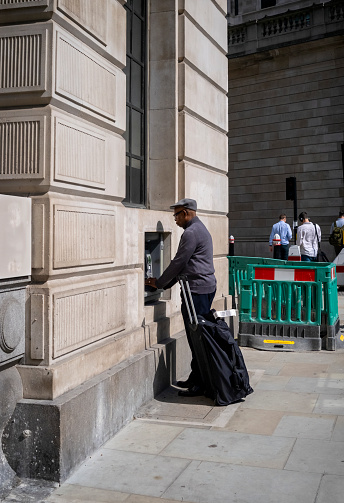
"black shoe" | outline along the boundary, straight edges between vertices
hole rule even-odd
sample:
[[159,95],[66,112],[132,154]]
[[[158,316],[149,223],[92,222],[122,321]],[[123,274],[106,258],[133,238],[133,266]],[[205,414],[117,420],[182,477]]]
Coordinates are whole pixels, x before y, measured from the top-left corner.
[[190,388],[184,391],[179,391],[178,394],[180,396],[189,397],[200,396],[204,395],[204,391],[203,387],[197,386],[195,385]]
[[182,388],[191,388],[195,385],[194,384],[190,378],[190,376],[187,380],[184,381],[180,381],[182,380],[176,382],[176,386]]

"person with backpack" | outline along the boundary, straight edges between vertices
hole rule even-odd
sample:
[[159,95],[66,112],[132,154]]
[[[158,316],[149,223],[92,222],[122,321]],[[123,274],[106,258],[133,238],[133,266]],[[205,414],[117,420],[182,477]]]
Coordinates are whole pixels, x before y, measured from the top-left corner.
[[301,261],[317,261],[318,250],[321,239],[321,230],[318,224],[314,224],[309,220],[307,212],[303,212],[299,214],[299,219],[301,223],[297,230],[297,243],[300,247],[301,257]]
[[336,256],[340,253],[344,246],[344,241],[343,243],[344,236],[343,234],[344,230],[343,225],[344,227],[344,210],[341,209],[339,212],[339,217],[336,221],[332,223],[330,231],[329,243],[334,247]]

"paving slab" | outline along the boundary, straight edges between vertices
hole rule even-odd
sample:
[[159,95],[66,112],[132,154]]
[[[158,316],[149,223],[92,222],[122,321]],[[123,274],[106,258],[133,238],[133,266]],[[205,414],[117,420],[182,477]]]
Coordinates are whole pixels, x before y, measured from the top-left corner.
[[[284,365],[278,375],[284,376],[313,377],[327,377],[328,370],[331,364],[306,363],[297,363],[291,362]],[[333,369],[330,370],[333,371]]]
[[236,433],[227,431],[207,430],[202,430],[194,428],[187,428],[177,437],[161,452],[161,456],[176,457],[237,464],[243,464],[251,466],[258,466],[272,468],[283,468],[286,462],[294,444],[294,439],[247,434]]
[[325,414],[329,414],[344,415],[344,395],[319,395],[316,405],[314,408],[314,413]]
[[132,494],[123,493],[116,491],[110,491],[92,488],[69,484],[65,484],[57,490],[54,494],[47,499],[44,503],[124,503],[172,503],[177,500],[174,500],[156,497]]
[[344,442],[338,442],[321,440],[307,439],[300,439],[302,438],[296,440],[295,444],[287,463],[286,462],[285,470],[291,470],[301,472],[307,472],[338,475],[344,475]]
[[260,351],[252,348],[248,348],[244,347],[246,348],[241,348],[241,350],[244,356],[245,360],[245,362],[249,364],[248,365],[252,362],[271,362],[274,358],[276,354],[275,352],[265,351]]
[[302,363],[313,364],[320,365],[318,364],[333,365],[334,362],[341,361],[343,362],[344,354],[344,350],[336,351],[329,351],[323,350],[321,351],[309,351],[291,352],[287,352],[283,351],[274,353],[274,357],[271,361],[272,364],[283,363]]
[[289,415],[284,415],[272,435],[294,438],[305,438],[327,440],[331,440],[331,438],[336,420],[335,416],[331,418],[321,417],[309,417]]
[[342,378],[335,379],[329,378],[318,377],[314,378],[310,377],[291,377],[286,384],[285,389],[289,391],[298,392],[315,393],[334,394],[338,395],[339,394],[344,394],[344,373]]
[[316,503],[339,503],[343,501],[344,489],[344,481],[343,477],[332,475],[324,475],[321,481],[319,491],[317,496]]
[[230,465],[226,464],[193,461],[181,475],[166,491],[163,496],[181,501],[204,503],[222,503],[226,502],[247,503],[294,503],[298,502],[307,503],[314,503],[320,481],[322,475],[313,473],[303,474],[281,470]]
[[130,495],[126,501],[126,503],[175,503],[176,500],[174,499],[159,498],[142,496],[143,495]]
[[260,380],[255,389],[258,390],[284,390],[286,387],[288,383],[291,378],[290,376],[282,376],[278,375],[274,376],[269,375],[265,374]]
[[[266,375],[270,375],[277,376],[283,367],[283,364],[282,364],[278,366],[272,366],[274,367],[267,365],[265,367],[265,373]],[[260,366],[260,368],[264,369],[264,366]]]
[[223,428],[220,429],[224,430],[242,433],[246,433],[266,435],[272,435],[283,416],[284,413],[280,411],[267,411],[259,409],[246,408],[239,407],[233,416]]
[[104,449],[113,449],[151,454],[158,454],[176,437],[183,431],[182,427],[160,424],[158,428],[156,424],[135,420],[104,445]]
[[333,442],[334,441],[340,441],[344,442],[344,416],[338,416],[337,419],[334,429],[332,437]]
[[[204,420],[213,409],[214,407],[214,402],[210,399],[203,396],[197,397],[182,397],[178,396],[179,389],[173,386],[172,385],[154,399],[149,402],[146,406],[141,407],[139,411],[135,415],[136,418],[146,417],[144,418],[161,419],[176,416],[181,420],[186,420],[193,419]],[[220,408],[217,408],[218,414],[220,414]]]
[[78,485],[65,484],[58,489],[47,499],[47,503],[69,503],[73,502],[77,503],[81,502],[88,503],[118,503],[127,502],[129,495],[126,493],[121,493],[116,491],[112,491],[87,487]]
[[269,410],[275,410],[287,412],[297,411],[298,412],[312,412],[316,404],[318,395],[310,393],[296,393],[284,391],[269,391],[256,389],[256,391],[251,395],[248,398],[240,407],[247,408]]
[[69,484],[75,484],[93,488],[102,489],[127,493],[134,493],[149,496],[160,497],[173,482],[185,469],[190,462],[189,460],[183,459],[145,454],[134,452],[127,452],[111,449],[102,449],[89,459],[66,481]]
[[344,350],[340,350],[340,353],[338,350],[338,357],[340,354],[341,358],[339,358],[333,362],[333,365],[331,365],[331,372],[334,373],[339,373],[344,374]]

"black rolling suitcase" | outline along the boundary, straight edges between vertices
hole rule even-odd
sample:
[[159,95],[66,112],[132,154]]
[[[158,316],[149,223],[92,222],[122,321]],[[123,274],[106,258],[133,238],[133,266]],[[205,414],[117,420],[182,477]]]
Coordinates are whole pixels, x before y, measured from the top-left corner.
[[217,317],[215,310],[211,310],[207,315],[196,315],[189,284],[185,276],[180,276],[179,280],[189,317],[191,340],[204,384],[205,390],[205,396],[212,398],[216,405],[224,406],[238,401],[253,392],[249,382],[249,378],[243,356],[228,326],[223,319]]

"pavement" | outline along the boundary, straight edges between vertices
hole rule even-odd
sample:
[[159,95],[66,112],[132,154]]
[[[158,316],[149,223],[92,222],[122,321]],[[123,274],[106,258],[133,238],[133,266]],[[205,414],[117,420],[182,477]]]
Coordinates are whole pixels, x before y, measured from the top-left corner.
[[[140,409],[133,420],[82,464],[65,483],[58,488],[38,481],[24,481],[3,501],[7,502],[78,503],[82,502],[103,503],[170,503],[178,501],[199,503],[342,503],[344,496],[344,350],[311,352],[288,352],[262,351],[241,347],[254,391],[242,402],[224,407],[215,407],[210,399],[203,397],[186,398],[178,396],[178,389],[172,386]],[[344,295],[338,295],[340,319],[344,321]]]

